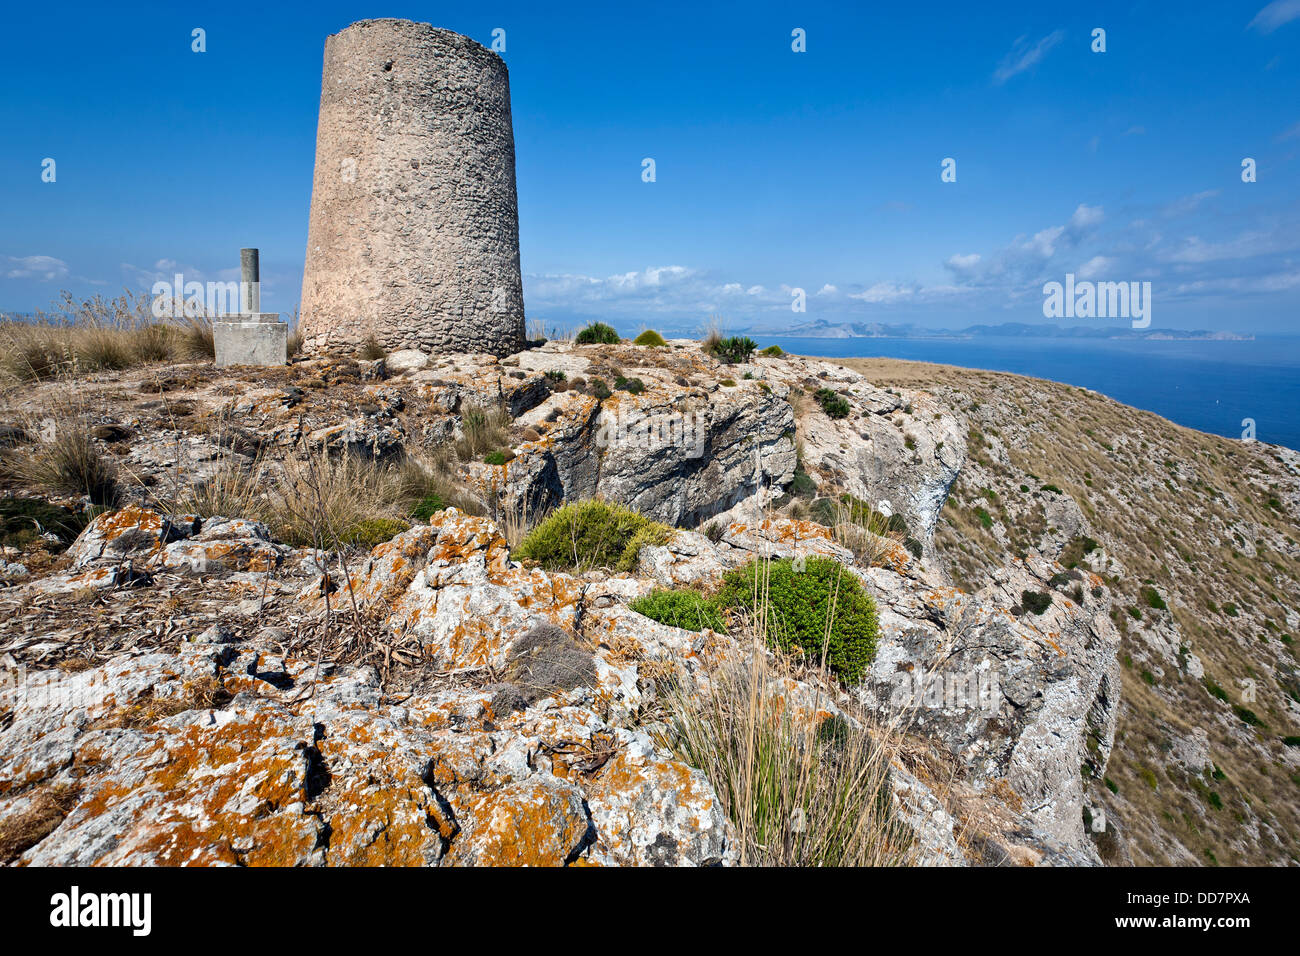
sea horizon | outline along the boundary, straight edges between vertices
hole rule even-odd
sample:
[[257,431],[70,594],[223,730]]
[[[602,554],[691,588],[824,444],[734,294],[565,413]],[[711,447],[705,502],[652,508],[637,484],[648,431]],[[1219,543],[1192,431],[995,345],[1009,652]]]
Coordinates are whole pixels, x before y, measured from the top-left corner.
[[1228,438],[1241,439],[1252,421],[1257,441],[1300,450],[1300,418],[1294,411],[1300,395],[1300,336],[1256,334],[1253,340],[1128,340],[989,336],[973,339],[866,337],[841,338],[756,335],[760,346],[775,344],[795,354],[828,358],[893,358],[1035,377],[1096,391],[1127,405],[1159,415],[1179,425]]

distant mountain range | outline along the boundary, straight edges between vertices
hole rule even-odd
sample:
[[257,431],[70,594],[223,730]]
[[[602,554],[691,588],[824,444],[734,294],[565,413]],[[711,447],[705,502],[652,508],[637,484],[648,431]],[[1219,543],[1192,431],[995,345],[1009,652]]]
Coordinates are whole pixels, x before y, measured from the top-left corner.
[[771,328],[752,328],[739,330],[747,333],[806,338],[909,338],[967,339],[981,337],[1025,337],[1147,340],[1189,340],[1254,341],[1254,335],[1224,331],[1159,329],[1136,329],[1120,327],[1074,326],[1064,328],[1053,324],[1011,322],[995,325],[974,325],[958,330],[931,329],[909,324],[892,325],[872,322],[832,323],[825,320],[815,320],[778,331]]

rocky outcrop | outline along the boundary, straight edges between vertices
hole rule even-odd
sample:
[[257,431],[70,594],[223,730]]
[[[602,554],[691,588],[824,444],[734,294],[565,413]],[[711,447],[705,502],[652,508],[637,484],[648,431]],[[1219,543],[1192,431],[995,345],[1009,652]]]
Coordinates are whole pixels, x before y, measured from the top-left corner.
[[[627,606],[659,583],[714,584],[722,571],[758,556],[822,554],[853,561],[819,525],[782,519],[755,526],[732,524],[718,542],[684,533],[673,544],[644,549],[639,572],[631,577],[577,577],[518,566],[494,523],[449,509],[379,547],[328,588],[308,568],[297,604],[309,615],[322,609],[325,591],[353,595],[363,615],[377,609],[392,646],[414,647],[441,678],[418,694],[386,695],[373,667],[325,667],[213,626],[170,653],[127,654],[80,673],[45,672],[0,695],[9,724],[0,734],[0,815],[19,815],[49,792],[76,794],[62,822],[20,857],[30,864],[517,865],[710,865],[735,861],[734,837],[713,784],[666,749],[646,719],[659,692],[652,676],[669,666],[700,682],[744,646],[712,631],[694,633],[649,621]],[[919,665],[952,638],[995,658],[1005,686],[997,715],[978,728],[927,708],[917,727],[968,763],[972,787],[1003,778],[1032,806],[1020,819],[1018,837],[1037,847],[1038,858],[1080,842],[1058,822],[1081,810],[1063,774],[1083,750],[1084,719],[1076,711],[1098,679],[1080,653],[1082,626],[1066,612],[1060,626],[1081,636],[1056,640],[968,598],[954,611],[929,598],[905,572],[855,569],[877,594],[886,631],[878,666],[898,666],[908,651]],[[98,518],[74,547],[83,568],[132,552],[147,566],[161,562],[176,543],[196,547],[235,532],[256,540],[257,529],[214,519],[199,524],[131,508]],[[965,863],[939,796],[900,766],[893,796],[915,837],[916,862]],[[839,710],[827,694],[794,681],[781,687],[790,707],[820,719]],[[575,680],[558,679],[539,657],[520,668],[520,656],[546,653],[545,627],[564,637]],[[1094,698],[1093,715],[1104,738],[1110,717]],[[947,614],[947,633],[913,639]],[[947,658],[975,668],[972,649]]]
[[[970,780],[990,784],[1003,779],[1022,800],[1032,826],[1058,844],[1095,860],[1083,823],[1083,779],[1101,774],[1113,744],[1118,709],[1119,635],[1109,617],[1110,599],[1096,576],[1082,606],[1051,589],[1047,582],[1060,568],[1032,561],[1007,569],[998,583],[972,597],[947,586],[936,586],[890,568],[874,566],[865,574],[880,602],[882,634],[876,658],[860,691],[866,705],[883,716],[896,719],[940,744],[966,767]],[[1026,592],[1052,598],[1050,606],[1039,614],[1022,606]]]
[[[487,454],[462,455],[454,464],[479,510],[511,518],[594,496],[625,504],[676,528],[664,544],[643,548],[631,574],[550,572],[515,562],[499,522],[449,507],[367,552],[318,553],[277,543],[265,525],[241,518],[169,514],[138,503],[96,516],[51,570],[6,572],[0,597],[29,602],[131,603],[131,620],[157,619],[75,666],[51,670],[54,642],[23,634],[0,663],[44,662],[0,695],[0,820],[57,805],[49,830],[20,851],[18,863],[386,865],[728,865],[740,858],[721,792],[677,752],[664,722],[669,690],[704,691],[721,671],[761,656],[741,624],[696,633],[655,622],[631,610],[634,600],[662,587],[716,588],[725,572],[757,559],[831,557],[859,578],[876,601],[881,630],[875,660],[861,685],[845,688],[798,670],[770,685],[794,719],[818,723],[836,715],[909,738],[890,771],[889,801],[909,834],[908,863],[1095,864],[1083,780],[1103,774],[1113,742],[1120,680],[1110,586],[1099,576],[1052,560],[1089,530],[1078,505],[1041,491],[1044,547],[995,570],[977,593],[961,593],[932,553],[939,512],[959,471],[968,467],[965,423],[925,393],[881,388],[828,362],[781,356],[724,366],[694,347],[585,347],[551,344],[503,361],[484,355],[394,356],[367,364],[334,359],[299,362],[297,381],[213,390],[209,398],[223,430],[142,440],[123,456],[154,480],[185,480],[185,453],[203,460],[193,479],[210,479],[220,456],[245,466],[259,456],[273,480],[278,459],[307,449],[382,461],[435,450],[482,427],[481,409],[500,409]],[[890,539],[798,518],[847,495],[903,522]],[[173,588],[221,606],[199,626],[185,624]],[[831,418],[815,396],[825,388],[847,403]],[[1185,745],[1187,767],[1206,767],[1200,748]]]

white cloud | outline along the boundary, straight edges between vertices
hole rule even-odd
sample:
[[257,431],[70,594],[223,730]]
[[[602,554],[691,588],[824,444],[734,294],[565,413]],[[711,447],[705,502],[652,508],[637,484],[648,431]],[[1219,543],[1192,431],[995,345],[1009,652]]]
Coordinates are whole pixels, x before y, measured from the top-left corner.
[[966,271],[975,267],[981,260],[981,256],[977,253],[965,254],[967,255],[955,254],[947,259],[945,264],[952,269],[959,271]]
[[1230,240],[1219,242],[1205,242],[1197,236],[1187,236],[1179,247],[1160,256],[1165,262],[1188,264],[1202,264],[1226,260],[1243,259],[1278,251],[1274,237],[1260,232],[1246,232]]
[[849,298],[870,303],[878,303],[895,302],[914,297],[919,290],[915,287],[902,285],[898,283],[889,281],[882,281],[876,283],[862,292],[849,294]]
[[1076,209],[1071,218],[1069,224],[1072,229],[1076,231],[1087,229],[1103,220],[1104,214],[1102,207],[1091,207],[1081,203]]
[[1055,226],[1041,230],[1030,240],[1021,244],[1021,248],[1027,252],[1031,252],[1043,258],[1049,258],[1055,254],[1057,242],[1065,232],[1065,226]]
[[1019,38],[993,75],[994,82],[1000,85],[1012,77],[1031,68],[1043,59],[1047,52],[1060,43],[1064,36],[1064,31],[1056,30],[1031,45],[1027,41],[1027,37]]
[[817,295],[835,295],[838,291],[836,286],[828,283],[818,290]]
[[1188,214],[1195,211],[1204,201],[1219,195],[1220,190],[1206,190],[1177,199],[1163,207],[1161,213],[1166,219]]
[[36,279],[40,281],[51,281],[68,276],[69,268],[65,261],[49,256],[35,255],[23,257],[6,257],[6,277],[12,279]]
[[1270,33],[1289,22],[1300,17],[1300,0],[1275,0],[1259,10],[1248,25],[1248,29],[1252,28],[1262,33]]
[[1113,269],[1116,259],[1099,255],[1093,257],[1077,268],[1076,273],[1080,278],[1093,279],[1103,275]]

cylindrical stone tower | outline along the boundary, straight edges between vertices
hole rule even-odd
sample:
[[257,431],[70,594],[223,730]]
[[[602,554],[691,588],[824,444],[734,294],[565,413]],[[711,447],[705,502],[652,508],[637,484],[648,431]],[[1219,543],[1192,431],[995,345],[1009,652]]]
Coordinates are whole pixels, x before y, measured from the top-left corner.
[[491,352],[501,356],[521,349],[525,341],[513,141],[508,73],[502,58],[471,39],[430,25],[397,19],[360,20],[326,40],[313,189],[299,324],[307,351],[352,350],[372,337],[386,349],[418,348],[428,352]]

